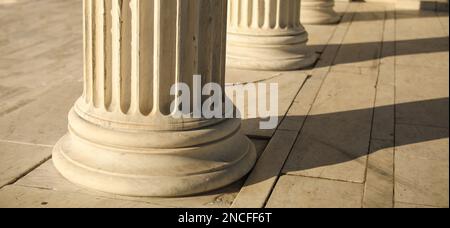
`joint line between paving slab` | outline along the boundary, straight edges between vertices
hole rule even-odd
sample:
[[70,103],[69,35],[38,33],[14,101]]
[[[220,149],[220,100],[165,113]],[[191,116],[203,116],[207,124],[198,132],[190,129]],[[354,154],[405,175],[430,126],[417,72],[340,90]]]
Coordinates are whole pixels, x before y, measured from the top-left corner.
[[112,200],[126,202],[140,203],[143,204],[161,208],[181,208],[179,207],[162,204],[160,203],[148,202],[144,200],[138,200],[133,198],[138,198],[140,197],[121,198],[121,196],[113,196],[97,195],[83,192],[79,191],[67,191],[63,190],[61,191],[49,188],[33,186],[18,184],[13,186],[16,186],[31,189],[35,189],[50,192],[60,193],[73,194],[78,194],[86,196],[91,197],[108,200]]
[[422,127],[433,128],[445,130],[446,130],[450,129],[447,127],[432,125],[423,124],[417,123],[411,123],[401,122],[401,121],[396,123],[397,125],[410,126],[417,126]]
[[43,159],[35,165],[31,167],[27,170],[22,173],[6,184],[0,187],[0,189],[6,186],[13,185],[22,178],[26,176],[45,163],[50,160],[52,156],[50,156],[52,155],[48,156]]
[[398,15],[398,11],[396,7],[394,10],[394,42],[394,59],[393,57],[394,65],[394,107],[393,105],[394,111],[394,127],[393,132],[394,130],[393,137],[394,141],[393,146],[394,146],[393,151],[393,191],[392,204],[395,208],[396,199],[395,201],[396,195],[396,165],[395,160],[396,162],[397,138],[397,85],[397,37]]
[[384,55],[385,39],[386,29],[386,25],[388,17],[387,12],[385,7],[381,37],[381,41],[380,50],[378,57],[377,66],[378,67],[377,72],[377,78],[375,84],[375,96],[373,100],[371,123],[370,130],[368,148],[367,147],[366,163],[363,182],[363,185],[361,201],[361,207],[364,207],[364,201],[366,193],[366,190],[365,185],[367,185],[367,179],[369,167],[370,158],[371,149],[373,141],[375,118],[376,112],[375,112],[377,101],[379,97],[379,91],[378,89],[380,81],[381,69],[381,65],[382,59]]
[[282,124],[286,119],[289,113],[289,110],[292,108],[295,103],[296,99],[299,95],[304,87],[305,87],[307,83],[311,78],[312,77],[311,75],[307,75],[307,76],[300,87],[293,99],[288,108],[285,114],[274,132],[272,136],[272,137],[274,136],[276,131],[280,130],[280,126],[282,126]]
[[4,140],[0,139],[0,143],[8,143],[22,145],[30,146],[34,146],[43,147],[51,148],[55,147],[53,145],[41,144],[31,143],[16,141],[8,140]]
[[395,207],[399,204],[405,204],[413,206],[425,207],[438,208],[446,208],[444,207],[443,207],[435,205],[420,204],[408,202],[399,201],[395,201],[394,203],[394,207]]
[[[282,171],[288,160],[296,143],[299,139],[305,125],[305,124],[309,117],[313,107],[324,84],[329,73],[330,73],[332,65],[336,60],[338,54],[342,47],[342,42],[348,32],[350,28],[353,23],[353,20],[355,16],[355,12],[351,12],[349,17],[350,20],[346,28],[345,34],[343,36],[338,49],[334,52],[334,56],[332,60],[330,60],[331,64],[327,67],[326,76],[323,78],[315,95],[311,106],[309,109],[304,121],[303,125],[296,136],[296,137],[292,146],[289,153],[288,152],[287,158],[284,162],[278,176],[276,178],[272,187],[269,192],[268,196],[267,196],[263,205],[263,208],[266,208],[269,200],[280,178],[280,177],[284,175]],[[338,25],[335,30],[333,36],[332,35],[327,43],[327,47],[328,46],[338,28]],[[349,5],[346,9],[346,13],[348,13],[348,9],[351,7]],[[344,14],[343,19],[345,16]],[[314,76],[314,71],[313,74]]]
[[[440,24],[444,34],[447,34],[448,37],[449,34],[447,32],[446,27],[443,23],[441,18],[442,16],[441,17],[440,12],[435,11],[434,13],[437,18],[439,22],[439,24]],[[448,11],[447,14],[448,16]]]
[[364,185],[364,182],[360,182],[348,180],[336,179],[324,177],[314,176],[309,176],[301,174],[292,174],[286,173],[288,174],[283,174],[283,176],[298,177],[314,179],[317,179],[331,181],[343,183],[357,184]]

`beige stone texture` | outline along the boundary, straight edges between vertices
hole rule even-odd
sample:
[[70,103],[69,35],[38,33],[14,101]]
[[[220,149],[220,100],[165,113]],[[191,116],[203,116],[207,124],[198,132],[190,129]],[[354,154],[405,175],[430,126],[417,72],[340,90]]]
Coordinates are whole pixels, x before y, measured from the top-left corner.
[[340,15],[334,10],[335,3],[334,0],[301,0],[301,22],[305,24],[331,24],[338,23],[340,19]]
[[282,176],[279,181],[267,205],[268,208],[348,208],[360,208],[363,189],[361,184],[343,182],[314,178],[291,176]]

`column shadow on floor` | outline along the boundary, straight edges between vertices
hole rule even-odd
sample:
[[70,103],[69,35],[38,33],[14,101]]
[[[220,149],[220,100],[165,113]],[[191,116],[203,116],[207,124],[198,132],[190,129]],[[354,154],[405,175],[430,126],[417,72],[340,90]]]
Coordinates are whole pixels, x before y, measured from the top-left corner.
[[[309,45],[308,48],[315,50],[323,50],[326,48],[331,48],[331,50],[338,48],[339,49],[338,56],[332,65],[355,63],[389,57],[398,56],[402,56],[418,54],[425,54],[441,52],[449,52],[449,36],[444,37],[439,37],[419,39],[382,42],[375,42],[361,43],[321,45]],[[391,48],[386,50],[382,52],[382,47],[386,47]]]
[[[378,11],[356,12],[345,12],[345,14],[351,14],[355,15],[350,20],[356,22],[363,21],[361,22],[368,21],[386,20],[403,19],[426,18],[432,17],[436,17],[436,12],[432,11],[410,10],[387,10],[385,11]],[[447,13],[445,12],[438,12],[441,13]]]
[[[449,97],[438,99],[419,101],[394,105],[385,106],[374,108],[307,116],[294,116],[289,118],[300,121],[305,121],[304,127],[297,141],[309,148],[307,160],[302,158],[305,154],[300,151],[296,151],[295,154],[297,163],[292,163],[284,169],[283,173],[307,170],[321,167],[334,165],[351,161],[376,152],[384,148],[377,145],[376,149],[370,148],[370,144],[371,138],[370,134],[361,134],[361,128],[367,129],[372,122],[366,120],[373,118],[373,113],[376,112],[377,116],[392,116],[394,112],[402,114],[404,124],[412,126],[421,126],[426,127],[431,130],[421,131],[419,135],[414,132],[408,132],[408,137],[402,137],[401,141],[386,143],[386,145],[390,145],[401,146],[448,138],[449,136],[448,127],[449,121]],[[250,185],[255,184],[273,177],[264,175],[245,185]],[[388,132],[394,133],[394,124],[392,124],[391,129],[384,129]],[[409,123],[407,119],[409,115],[413,116],[413,122]],[[253,119],[249,120],[244,120],[244,124],[250,121],[262,121],[259,119]],[[316,152],[311,151],[315,149],[321,150]],[[292,150],[289,158],[294,155]],[[364,145],[362,146],[352,146],[354,145]]]

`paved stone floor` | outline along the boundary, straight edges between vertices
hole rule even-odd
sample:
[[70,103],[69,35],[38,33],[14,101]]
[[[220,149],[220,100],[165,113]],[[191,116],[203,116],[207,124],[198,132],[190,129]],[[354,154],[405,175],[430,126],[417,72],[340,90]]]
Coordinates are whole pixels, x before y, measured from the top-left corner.
[[134,198],[111,195],[80,188],[68,182],[57,173],[51,162],[52,145],[66,132],[66,114],[82,91],[82,55],[81,0],[7,0],[0,3],[0,207],[449,207],[449,108],[448,104],[449,90],[449,24],[448,13],[442,13],[396,9],[393,5],[378,3],[337,3],[337,10],[344,15],[339,25],[321,26],[306,26],[311,35],[310,46],[322,56],[313,69],[290,72],[259,72],[228,69],[227,76],[230,83],[242,83],[254,81],[278,82],[280,86],[279,105],[280,124],[277,130],[263,131],[257,129],[258,119],[243,119],[244,131],[256,144],[260,155],[257,165],[248,177],[226,188],[205,194],[181,198]]

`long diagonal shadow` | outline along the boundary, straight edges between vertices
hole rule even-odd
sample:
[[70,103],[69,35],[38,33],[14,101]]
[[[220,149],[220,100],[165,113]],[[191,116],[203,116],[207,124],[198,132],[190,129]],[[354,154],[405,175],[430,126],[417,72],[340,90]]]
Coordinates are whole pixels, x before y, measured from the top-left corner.
[[[296,143],[291,152],[287,163],[285,164],[283,173],[301,171],[348,162],[376,152],[386,148],[394,146],[394,142],[379,146],[370,148],[372,137],[371,133],[374,113],[378,116],[393,116],[393,112],[397,113],[397,120],[401,119],[402,124],[414,126],[423,126],[431,129],[418,134],[412,133],[395,142],[396,147],[407,145],[448,138],[449,97],[437,99],[428,100],[364,109],[322,114],[309,116],[292,116],[288,118],[296,119],[300,122],[304,121],[304,126]],[[266,172],[259,172],[258,177],[248,181],[247,185],[255,184],[273,177]],[[391,124],[382,124],[387,128],[387,132],[394,132],[394,122],[392,119]],[[244,124],[250,121],[262,121],[259,119],[244,120]]]
[[[346,12],[354,14],[352,21],[368,21],[385,20],[402,19],[425,18],[432,17],[436,17],[436,13],[433,11],[408,10],[407,10],[388,10],[384,11],[377,11],[355,12]],[[432,2],[433,5],[436,2]],[[448,0],[447,3],[448,5]]]
[[390,50],[381,54],[382,42],[369,42],[363,43],[341,44],[319,45],[311,45],[307,47],[313,50],[323,50],[325,46],[332,49],[335,48],[339,48],[338,56],[332,65],[354,63],[378,59],[387,57],[398,56],[444,52],[449,52],[449,36],[444,37],[439,37],[419,39],[392,41],[384,42],[383,45],[387,47],[392,47],[396,50]]

